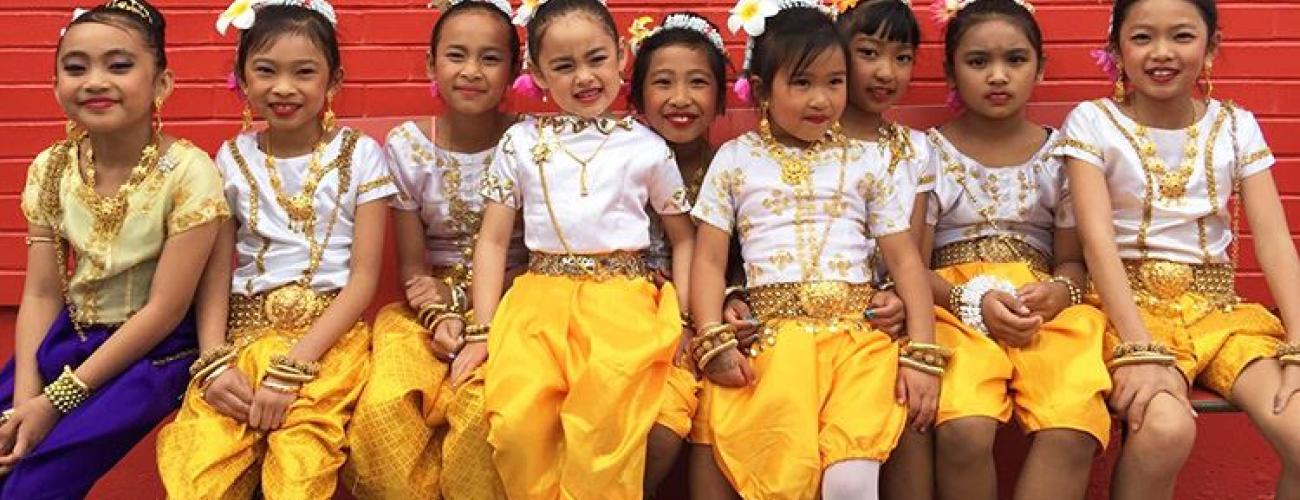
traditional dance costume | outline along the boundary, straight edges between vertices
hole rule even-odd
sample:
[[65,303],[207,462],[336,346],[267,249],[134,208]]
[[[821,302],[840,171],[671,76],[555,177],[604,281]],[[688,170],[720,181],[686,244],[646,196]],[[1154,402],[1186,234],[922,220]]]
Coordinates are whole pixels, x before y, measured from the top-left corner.
[[[395,194],[382,149],[375,141],[346,127],[311,154],[293,158],[266,158],[254,133],[242,134],[223,145],[216,160],[225,177],[226,195],[239,223],[227,340],[236,351],[232,366],[257,388],[276,355],[284,355],[299,340],[349,280],[354,219],[359,206]],[[162,430],[158,439],[158,459],[161,476],[170,498],[251,498],[260,485],[261,494],[268,499],[316,499],[331,497],[344,459],[345,427],[366,379],[369,367],[370,331],[360,319],[320,359],[319,375],[302,385],[279,430],[261,433],[214,410],[204,399],[198,380],[191,385],[177,419]]]
[[[937,424],[965,417],[985,416],[1005,423],[1014,414],[1026,432],[1057,428],[1073,429],[1093,435],[1103,448],[1109,441],[1110,420],[1103,394],[1112,387],[1101,352],[1106,320],[1097,308],[1076,302],[1042,325],[1028,347],[1007,347],[988,335],[978,310],[982,296],[993,289],[984,284],[999,283],[1012,293],[1027,284],[1068,278],[1053,278],[1053,229],[1075,227],[1063,164],[1052,152],[1060,134],[1053,130],[1039,151],[1025,164],[991,168],[964,155],[937,130],[931,130],[929,139],[936,153],[939,173],[927,207],[927,223],[935,227],[933,269],[954,286],[953,308],[970,311],[961,315],[937,308],[936,341],[955,352],[943,382]],[[1070,282],[1072,300],[1082,299],[1081,288]]]
[[[1143,320],[1153,340],[1169,346],[1188,382],[1195,381],[1226,397],[1243,368],[1258,359],[1272,356],[1285,339],[1280,321],[1259,304],[1241,302],[1234,289],[1236,254],[1228,255],[1234,236],[1227,200],[1244,179],[1268,169],[1276,162],[1252,113],[1216,100],[1209,100],[1203,117],[1184,130],[1153,129],[1132,121],[1108,98],[1078,105],[1067,118],[1059,155],[1080,159],[1102,170],[1110,189],[1116,243]],[[1122,342],[1113,331],[1107,338],[1109,346]]]
[[564,115],[526,120],[511,127],[503,138],[484,186],[485,198],[523,212],[526,243],[531,252],[528,272],[517,278],[498,306],[489,334],[485,400],[490,424],[489,440],[495,449],[494,460],[511,498],[641,498],[647,435],[658,412],[681,331],[680,309],[671,283],[659,290],[648,278],[643,252],[649,245],[647,204],[660,214],[682,214],[690,208],[672,152],[659,136],[630,118],[580,118]]
[[[431,334],[403,300],[383,307],[375,319],[371,374],[348,427],[349,461],[344,470],[345,483],[358,498],[456,498],[482,500],[504,497],[504,491],[491,460],[492,449],[487,443],[487,424],[483,409],[482,367],[474,371],[471,379],[454,390],[447,379],[449,365],[435,358],[427,342]],[[390,204],[399,211],[417,212],[425,230],[425,259],[430,275],[465,287],[469,284],[473,246],[481,222],[483,200],[479,190],[496,150],[468,154],[445,151],[426,137],[415,122],[404,122],[389,133],[386,145],[392,176],[400,192]],[[517,227],[507,260],[507,268],[523,267],[528,260],[521,227]]]
[[[29,225],[54,230],[59,255],[65,256],[64,242],[75,254],[75,270],[70,278],[64,277],[67,307],[59,313],[38,347],[35,361],[44,384],[53,383],[66,368],[74,369],[91,356],[130,316],[144,307],[164,245],[169,238],[198,226],[230,216],[221,188],[221,176],[206,153],[188,142],[178,140],[160,155],[147,153],[115,195],[105,196],[94,192],[94,163],[83,171],[78,144],[67,140],[44,151],[31,164],[20,204]],[[174,411],[189,379],[187,369],[198,351],[194,317],[190,314],[149,352],[92,392],[89,398],[61,417],[43,440],[0,480],[0,499],[80,498],[164,418]],[[13,407],[15,362],[11,360],[0,373],[0,409]]]
[[908,222],[883,162],[874,163],[861,142],[840,139],[804,151],[788,148],[751,132],[723,145],[708,170],[693,217],[740,238],[747,281],[748,302],[764,325],[750,351],[758,383],[752,387],[726,388],[705,381],[703,393],[715,456],[732,485],[745,498],[817,498],[822,471],[837,462],[858,459],[884,461],[896,444],[907,418],[906,409],[894,400],[900,349],[886,333],[871,329],[862,316],[874,291],[868,239],[908,231]]

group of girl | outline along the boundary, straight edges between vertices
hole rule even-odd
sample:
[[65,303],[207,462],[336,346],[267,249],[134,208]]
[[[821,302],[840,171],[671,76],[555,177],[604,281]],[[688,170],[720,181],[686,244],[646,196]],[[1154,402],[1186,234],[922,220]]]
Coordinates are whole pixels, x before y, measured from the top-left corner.
[[[1300,325],[1300,266],[1269,168],[1274,162],[1253,114],[1212,97],[1210,67],[1221,43],[1214,0],[1118,0],[1103,58],[1116,73],[1114,96],[1078,105],[1060,131],[1028,120],[1025,106],[1047,63],[1032,6],[1022,0],[942,1],[944,68],[956,119],[921,133],[883,117],[908,88],[922,36],[907,1],[740,0],[727,23],[747,40],[734,91],[760,110],[756,129],[714,148],[707,132],[726,105],[728,53],[716,26],[689,11],[636,21],[626,39],[600,0],[539,0],[513,9],[503,0],[456,0],[440,5],[426,64],[440,115],[397,125],[382,144],[336,122],[330,103],[343,82],[334,10],[323,0],[237,0],[218,19],[218,29],[239,28],[232,83],[245,101],[245,130],[222,145],[214,164],[201,149],[166,134],[160,113],[172,89],[161,13],[143,0],[112,0],[76,15],[60,37],[53,86],[69,121],[66,136],[33,160],[20,203],[29,223],[27,271],[13,359],[0,376],[0,498],[79,498],[178,404],[181,412],[158,436],[157,460],[168,495],[175,498],[329,498],[340,485],[358,498],[636,498],[653,494],[689,441],[689,488],[694,498],[996,498],[993,435],[1013,415],[1033,441],[1015,489],[1017,498],[1083,498],[1094,454],[1110,443],[1111,411],[1123,422],[1122,450],[1111,484],[1115,498],[1169,498],[1196,433],[1188,386],[1199,382],[1244,410],[1281,456],[1278,498],[1300,498],[1300,370],[1300,343],[1282,325]],[[1244,207],[1259,260],[1284,322],[1235,294],[1237,206]],[[361,318],[378,285],[388,207],[393,207],[403,300],[382,308],[371,329]],[[503,102],[541,95],[561,110],[550,116],[516,116]],[[628,45],[634,61],[627,99],[642,119],[610,114],[623,92]]]

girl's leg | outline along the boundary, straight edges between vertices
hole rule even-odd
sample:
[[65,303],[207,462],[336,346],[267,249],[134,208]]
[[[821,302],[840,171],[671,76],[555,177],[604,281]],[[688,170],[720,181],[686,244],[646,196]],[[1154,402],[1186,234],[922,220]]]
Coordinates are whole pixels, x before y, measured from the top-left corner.
[[1277,498],[1300,498],[1300,397],[1292,397],[1281,413],[1273,413],[1274,399],[1282,380],[1282,368],[1275,359],[1259,359],[1246,367],[1239,375],[1231,390],[1230,400],[1245,411],[1279,455],[1283,468],[1277,484]]
[[1196,434],[1196,423],[1183,404],[1169,394],[1161,393],[1154,397],[1148,407],[1141,427],[1138,431],[1129,433],[1123,444],[1111,481],[1112,500],[1152,500],[1172,498],[1177,476],[1190,453]]
[[691,445],[689,473],[690,498],[697,500],[735,500],[739,497],[717,464],[712,445]]
[[939,497],[945,499],[996,499],[997,495],[995,466],[993,454],[993,446],[999,421],[988,417],[974,416],[953,419],[936,427],[936,472]]
[[1075,430],[1058,428],[1039,431],[1033,434],[1033,441],[1019,477],[1014,498],[1028,500],[1046,498],[1071,499],[1083,499],[1086,495],[1092,460],[1098,447],[1097,440],[1090,434]]
[[935,466],[933,429],[923,434],[912,430],[910,422],[908,427],[904,432],[898,444],[882,468],[881,497],[887,500],[929,500],[935,497]]
[[656,423],[652,427],[648,437],[644,485],[645,497],[652,497],[655,491],[671,470],[682,448],[684,440],[671,430],[663,425]]
[[823,474],[821,491],[823,500],[873,500],[878,498],[881,463],[876,461],[855,459],[836,463],[827,468]]

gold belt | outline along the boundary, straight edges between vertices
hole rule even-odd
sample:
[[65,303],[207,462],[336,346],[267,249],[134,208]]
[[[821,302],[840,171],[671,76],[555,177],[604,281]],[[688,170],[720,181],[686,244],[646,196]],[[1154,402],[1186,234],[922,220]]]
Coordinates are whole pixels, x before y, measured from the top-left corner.
[[1035,271],[1050,274],[1052,269],[1051,262],[1047,255],[1023,240],[1009,236],[997,235],[983,237],[952,243],[936,249],[932,257],[932,268],[937,269],[974,262],[1008,263],[1023,262],[1027,264]]
[[793,318],[836,319],[861,319],[861,315],[867,309],[875,288],[869,284],[856,284],[838,281],[819,281],[802,283],[785,283],[757,286],[747,290],[749,302],[755,313],[760,319]]
[[1130,285],[1134,291],[1135,298],[1139,305],[1160,307],[1164,306],[1177,308],[1175,303],[1186,294],[1194,294],[1210,308],[1225,308],[1238,304],[1240,300],[1235,291],[1235,273],[1231,264],[1189,264],[1157,259],[1129,260],[1124,262]]
[[296,330],[306,328],[322,314],[339,292],[318,292],[296,283],[279,287],[269,292],[250,295],[235,295],[231,296],[228,323],[228,331],[233,332],[241,330],[272,327],[283,330]]
[[529,271],[536,274],[555,276],[564,276],[599,281],[617,277],[637,278],[648,276],[649,272],[642,252],[618,251],[612,253],[583,255],[557,254],[530,252]]

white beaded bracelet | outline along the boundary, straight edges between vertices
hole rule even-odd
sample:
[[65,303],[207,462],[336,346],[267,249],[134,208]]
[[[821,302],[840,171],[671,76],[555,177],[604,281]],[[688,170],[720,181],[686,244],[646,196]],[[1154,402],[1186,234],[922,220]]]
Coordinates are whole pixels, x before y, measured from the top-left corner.
[[1015,287],[1010,281],[990,275],[980,275],[970,280],[963,285],[961,296],[961,303],[958,310],[961,321],[986,335],[989,333],[985,323],[981,306],[983,297],[991,291],[1000,291],[1014,295],[1016,291]]

